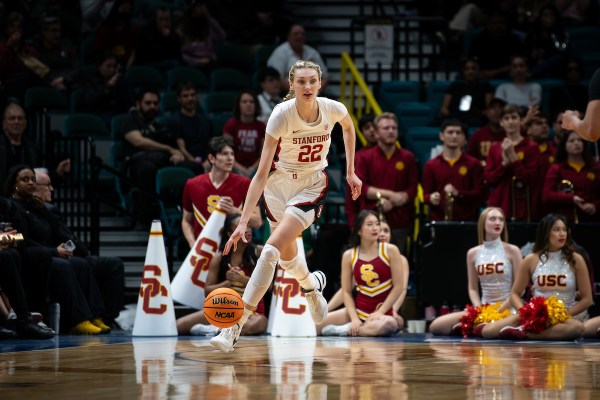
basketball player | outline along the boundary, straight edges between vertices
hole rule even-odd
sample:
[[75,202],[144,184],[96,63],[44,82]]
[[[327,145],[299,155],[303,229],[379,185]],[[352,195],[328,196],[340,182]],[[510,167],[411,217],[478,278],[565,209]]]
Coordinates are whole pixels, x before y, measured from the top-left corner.
[[[317,328],[320,333],[325,336],[391,336],[403,327],[403,320],[393,317],[393,307],[400,296],[406,289],[408,278],[408,269],[402,267],[403,260],[399,250],[395,245],[379,242],[380,230],[380,223],[376,213],[371,210],[362,210],[356,218],[350,237],[349,243],[351,248],[346,251],[342,258],[342,286],[345,308],[332,312]],[[352,293],[355,280],[357,284],[357,292],[355,300]]]
[[312,318],[315,323],[323,321],[327,314],[327,303],[322,294],[327,280],[321,270],[310,273],[305,261],[298,254],[296,238],[318,218],[326,198],[327,186],[327,176],[323,169],[327,166],[326,158],[331,142],[331,132],[336,121],[342,125],[347,163],[346,180],[351,187],[354,201],[360,195],[362,184],[354,172],[355,131],[352,120],[343,104],[326,98],[317,97],[321,84],[321,66],[309,61],[299,60],[291,68],[289,74],[290,92],[283,103],[276,106],[268,122],[265,140],[258,168],[249,189],[240,223],[225,246],[223,254],[227,255],[233,245],[234,251],[239,240],[246,241],[245,234],[253,207],[263,192],[268,218],[273,231],[263,250],[244,293],[245,310],[240,322],[231,328],[223,329],[219,335],[211,339],[211,345],[225,352],[232,350],[245,323],[270,285],[278,262],[285,271],[299,282],[305,294]]
[[597,141],[600,137],[600,69],[598,69],[593,76],[590,82],[589,91],[589,100],[583,121],[580,119],[578,111],[569,110],[564,112],[562,120],[562,128],[566,130],[573,130],[584,139],[591,141]]
[[[187,181],[183,193],[183,206],[182,231],[191,249],[214,209],[218,205],[225,213],[230,214],[235,212],[241,214],[241,209],[251,181],[246,177],[231,172],[235,161],[234,152],[234,147],[231,140],[222,136],[211,138],[209,145],[208,161],[211,165],[211,171]],[[249,226],[256,229],[263,224],[258,207],[253,207],[249,222]]]
[[[504,214],[500,208],[488,207],[480,214],[477,227],[479,245],[471,248],[467,253],[468,291],[471,304],[476,307],[486,303],[490,304],[502,302],[499,312],[511,308],[510,301],[510,293],[514,278],[519,268],[522,258],[519,248],[508,243],[508,236]],[[466,314],[466,310],[440,316],[433,321],[430,326],[430,332],[435,335],[462,335],[462,326],[459,320]],[[474,331],[475,335],[480,335],[485,324],[479,324]],[[479,288],[481,286],[481,297]]]

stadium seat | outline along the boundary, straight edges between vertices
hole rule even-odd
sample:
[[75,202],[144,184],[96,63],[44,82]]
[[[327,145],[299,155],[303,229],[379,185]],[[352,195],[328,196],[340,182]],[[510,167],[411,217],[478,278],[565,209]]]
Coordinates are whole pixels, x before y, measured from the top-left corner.
[[420,86],[419,82],[413,81],[386,81],[388,82],[383,82],[379,88],[378,94],[378,99],[383,110],[393,113],[397,104],[405,102],[419,102],[419,94]]
[[126,74],[134,88],[151,88],[159,91],[165,89],[165,81],[161,73],[155,68],[148,66],[137,65],[139,66],[131,66],[127,68]]
[[215,69],[211,74],[210,79],[210,92],[215,93],[215,92],[228,91],[236,93],[251,88],[251,84],[249,78],[243,73],[237,70],[228,68]]
[[243,47],[234,43],[222,43],[217,45],[215,50],[218,66],[221,68],[231,68],[247,73],[251,72],[253,68],[253,60],[247,50]]
[[182,232],[180,227],[182,211],[179,205],[181,201],[184,186],[188,179],[194,178],[195,174],[187,168],[172,166],[162,168],[157,172],[156,179],[156,192],[160,198],[160,205],[161,219],[163,223],[163,230],[171,237],[177,236]]
[[208,115],[222,114],[226,114],[232,116],[234,105],[237,98],[236,94],[229,92],[222,92],[220,93],[209,93],[205,96],[204,101],[204,109]]
[[206,92],[209,88],[209,84],[205,74],[201,71],[197,69],[189,67],[175,67],[170,69],[167,73],[168,90],[175,91],[180,83],[191,82],[195,84],[198,91],[201,92]]
[[436,113],[439,111],[443,103],[443,101],[446,91],[452,82],[450,81],[431,81],[427,87],[427,101],[431,104],[434,111]]
[[399,125],[399,130],[400,134],[405,134],[411,127],[422,126],[428,126],[433,120],[434,112],[431,105],[429,103],[409,102],[396,104],[395,113],[398,119]]
[[254,62],[254,68],[258,71],[267,65],[267,62],[275,48],[279,45],[274,44],[272,45],[264,45],[260,47],[255,51]]
[[105,139],[110,138],[110,134],[103,120],[95,114],[84,114],[71,114],[67,116],[64,122],[64,134],[68,136],[89,136],[95,139],[98,138]]

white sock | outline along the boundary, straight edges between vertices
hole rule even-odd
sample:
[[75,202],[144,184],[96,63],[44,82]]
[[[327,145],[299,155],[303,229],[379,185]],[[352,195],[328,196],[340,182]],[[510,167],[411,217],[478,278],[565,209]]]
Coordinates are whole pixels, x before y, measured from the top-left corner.
[[249,317],[249,316],[253,314],[253,311],[250,310],[245,307],[244,306],[244,310],[243,314],[238,323],[241,329],[247,321]]
[[280,260],[280,267],[299,282],[303,289],[309,291],[314,289],[316,285],[315,279],[309,271],[306,263],[304,259],[297,254],[293,259],[288,261]]

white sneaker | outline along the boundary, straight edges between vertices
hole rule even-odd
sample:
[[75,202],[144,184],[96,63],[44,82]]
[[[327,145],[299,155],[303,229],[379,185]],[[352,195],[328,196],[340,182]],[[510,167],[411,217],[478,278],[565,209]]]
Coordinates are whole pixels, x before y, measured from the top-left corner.
[[219,328],[209,324],[208,325],[202,324],[195,324],[190,330],[190,335],[197,336],[214,336],[218,334],[219,330]]
[[324,336],[348,336],[349,329],[351,324],[349,322],[348,324],[340,325],[328,325],[322,328],[321,335]]
[[311,316],[314,322],[318,324],[326,318],[328,312],[327,307],[327,302],[323,296],[322,292],[326,285],[326,275],[321,271],[314,271],[312,274],[315,279],[316,285],[314,289],[308,292],[303,289],[302,290],[305,294],[309,307]]
[[210,339],[210,343],[213,347],[226,353],[232,351],[238,339],[241,332],[241,328],[239,324],[237,324],[232,327],[224,329],[216,336]]

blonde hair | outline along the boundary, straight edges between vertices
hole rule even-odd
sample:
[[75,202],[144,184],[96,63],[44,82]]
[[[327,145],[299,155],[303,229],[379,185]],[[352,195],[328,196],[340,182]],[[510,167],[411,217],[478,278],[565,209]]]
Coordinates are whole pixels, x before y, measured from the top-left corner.
[[506,218],[502,209],[497,207],[486,207],[481,213],[479,217],[477,225],[478,243],[481,244],[485,241],[485,223],[487,216],[491,211],[495,210],[501,213],[504,219],[504,224],[503,229],[501,233],[501,238],[503,242],[508,242],[508,235]]
[[376,116],[373,122],[374,122],[376,128],[378,129],[378,126],[379,122],[385,119],[391,119],[395,121],[396,125],[398,125],[398,120],[395,114],[390,112],[384,112],[377,116]]
[[[311,61],[303,60],[298,60],[291,68],[289,72],[288,77],[289,82],[293,82],[294,80],[295,73],[297,69],[303,69],[307,68],[314,69],[317,73],[320,81],[322,77],[322,73],[321,69],[319,65]],[[295,97],[294,91],[290,89],[290,90],[283,100],[284,101],[290,100]]]

